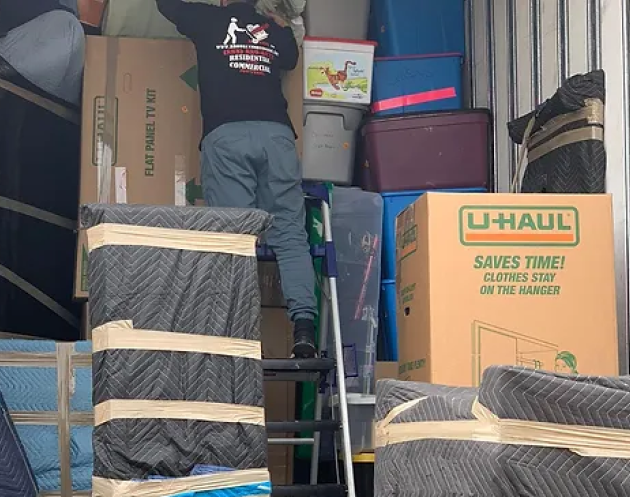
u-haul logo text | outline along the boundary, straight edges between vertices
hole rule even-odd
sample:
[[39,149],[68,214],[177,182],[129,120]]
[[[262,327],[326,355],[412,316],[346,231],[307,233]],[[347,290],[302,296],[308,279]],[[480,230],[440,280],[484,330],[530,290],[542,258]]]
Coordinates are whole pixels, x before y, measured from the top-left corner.
[[472,246],[576,246],[580,243],[579,220],[579,214],[577,208],[571,207],[530,206],[462,206],[459,212],[459,220],[460,240],[463,245]]

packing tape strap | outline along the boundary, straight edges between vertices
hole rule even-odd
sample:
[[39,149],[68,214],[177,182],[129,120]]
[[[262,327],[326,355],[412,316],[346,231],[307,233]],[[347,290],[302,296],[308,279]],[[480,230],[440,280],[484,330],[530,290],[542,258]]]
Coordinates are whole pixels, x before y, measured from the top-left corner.
[[605,107],[602,101],[598,99],[586,99],[585,106],[573,112],[566,114],[562,114],[550,120],[541,127],[541,129],[532,134],[528,142],[528,147],[532,148],[551,137],[560,130],[569,125],[585,120],[587,125],[604,125],[604,111]]
[[245,424],[261,426],[265,426],[265,415],[264,408],[254,406],[192,401],[174,401],[156,400],[118,399],[105,401],[95,406],[95,426],[101,425],[109,421],[119,419],[170,419],[228,423]]
[[[58,412],[52,411],[10,411],[11,418],[16,425],[38,425],[57,426],[59,423],[59,417]],[[70,412],[70,426],[93,426],[94,422],[94,417],[92,412]]]
[[533,162],[557,149],[576,143],[588,140],[604,141],[604,129],[599,125],[591,125],[584,127],[564,132],[545,142],[535,147],[529,146],[527,154],[529,163]]
[[189,230],[104,223],[87,229],[88,247],[89,252],[105,246],[139,246],[213,253],[222,253],[240,256],[255,257],[257,237],[253,235],[195,231]]
[[169,332],[139,329],[134,329],[132,321],[125,320],[111,322],[95,328],[92,333],[93,353],[109,350],[142,350],[198,353],[211,354],[260,360],[262,355],[260,341],[215,336],[197,335],[186,333]]
[[106,37],[105,73],[105,91],[102,97],[96,95],[92,111],[95,116],[102,111],[102,129],[93,133],[93,152],[96,156],[97,176],[97,195],[98,203],[111,203],[112,191],[112,171],[117,162],[117,144],[118,134],[117,125],[118,115],[117,84],[118,56],[120,47],[118,37]]
[[33,93],[6,80],[0,79],[0,88],[9,92],[23,99],[44,109],[73,124],[80,125],[81,121],[79,113],[49,99]]
[[[0,352],[0,367],[52,367],[56,368],[58,364],[57,353],[40,353],[18,352]],[[72,359],[74,367],[91,367],[92,361],[90,354],[73,354]],[[31,339],[31,337],[20,336],[19,339]],[[36,338],[35,340],[40,340]]]
[[[270,475],[267,468],[230,471],[208,475],[160,480],[132,481],[125,481],[93,477],[92,481],[93,485],[93,497],[163,497],[167,495],[190,494],[205,491],[209,493],[213,491],[224,490],[246,486],[259,485],[265,489],[270,487]],[[258,497],[269,495],[262,492]]]
[[452,87],[438,89],[415,93],[382,100],[372,103],[372,112],[381,112],[397,108],[416,105],[438,101],[456,97],[457,93],[456,88]]
[[73,486],[72,485],[70,444],[71,440],[70,413],[71,385],[72,377],[72,365],[71,360],[74,347],[72,343],[59,343],[56,345],[57,353],[57,388],[58,410],[58,437],[60,464],[61,493],[65,496],[72,497]]
[[483,442],[510,445],[532,446],[565,449],[586,457],[602,457],[630,459],[630,430],[585,426],[565,425],[553,423],[505,419],[501,419],[476,400],[472,408],[473,420],[412,422],[390,424],[396,416],[413,406],[409,405],[398,412],[394,418],[386,418],[376,424],[376,446],[381,447],[414,441],[431,440],[450,440]]

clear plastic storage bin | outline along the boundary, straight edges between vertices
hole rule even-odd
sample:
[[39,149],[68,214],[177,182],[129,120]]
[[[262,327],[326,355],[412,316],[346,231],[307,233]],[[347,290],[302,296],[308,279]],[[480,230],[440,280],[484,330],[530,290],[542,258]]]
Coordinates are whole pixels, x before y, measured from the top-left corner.
[[[370,395],[354,394],[350,393],[347,396],[350,430],[351,448],[353,454],[358,454],[366,452],[371,452],[374,450],[375,414],[375,395]],[[333,408],[335,412],[336,419],[340,419],[338,409],[338,396],[334,396],[332,400]]]
[[[336,187],[333,191],[332,214],[332,227],[337,259],[341,328],[344,350],[347,379],[346,384],[349,392],[368,394],[374,394],[374,370],[376,359],[376,347],[378,328],[378,314],[379,306],[383,202],[380,195],[353,188]],[[331,337],[329,344],[333,343]]]

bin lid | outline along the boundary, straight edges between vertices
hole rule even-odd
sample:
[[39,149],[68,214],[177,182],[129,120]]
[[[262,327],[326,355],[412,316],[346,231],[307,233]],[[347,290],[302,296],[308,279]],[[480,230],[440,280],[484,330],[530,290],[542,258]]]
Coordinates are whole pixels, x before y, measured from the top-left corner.
[[327,42],[340,43],[352,45],[365,45],[377,47],[378,43],[372,40],[348,39],[329,37],[312,37],[306,36],[303,41],[318,42]]
[[397,61],[410,60],[422,59],[439,58],[454,58],[452,57],[464,58],[463,54],[456,52],[451,52],[449,53],[425,54],[392,56],[375,57],[374,61],[377,62]]
[[[470,123],[477,123],[484,122],[490,125],[491,119],[491,115],[489,109],[474,109],[422,112],[418,112],[401,115],[387,116],[371,116],[367,118],[363,128],[364,133],[372,127],[379,129],[400,129],[405,128],[413,122],[422,121],[422,126],[430,125],[433,126]],[[432,121],[426,123],[423,121]]]
[[[362,394],[358,393],[348,393],[346,397],[347,397],[347,403],[353,405],[375,405],[376,397],[375,395]],[[338,394],[332,397],[331,402],[332,406],[334,407],[338,406],[339,398]]]

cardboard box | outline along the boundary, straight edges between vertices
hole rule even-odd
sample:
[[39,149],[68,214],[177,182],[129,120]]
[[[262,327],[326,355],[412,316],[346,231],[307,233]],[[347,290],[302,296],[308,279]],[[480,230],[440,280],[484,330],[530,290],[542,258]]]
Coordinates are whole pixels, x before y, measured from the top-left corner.
[[[292,326],[284,309],[262,309],[262,332],[263,350],[265,358],[286,358],[290,356],[293,344],[292,335]],[[295,417],[296,382],[266,382],[264,386],[266,418],[269,421],[293,421]],[[289,485],[293,483],[293,447],[270,445],[268,449],[268,463],[273,485]],[[273,437],[281,437],[286,435],[274,433]],[[285,434],[290,437],[294,434]]]
[[377,361],[375,367],[375,377],[376,381],[387,379],[398,379],[398,362],[381,361]]
[[612,215],[611,197],[606,195],[556,195],[450,194],[428,193],[400,214],[397,220],[397,309],[399,333],[399,379],[459,386],[478,386],[483,370],[492,364],[517,365],[565,373],[577,372],[590,375],[618,375],[618,363]]
[[[179,205],[202,204],[200,177],[199,146],[202,134],[196,66],[196,53],[191,42],[184,40],[156,40],[91,36],[87,38],[84,83],[81,162],[80,203],[119,203],[161,205]],[[302,131],[302,74],[301,65],[285,77],[284,88],[289,104],[289,112],[299,136]],[[74,295],[79,299],[87,299],[87,253],[85,235],[79,233]]]
[[102,23],[103,17],[108,0],[78,0],[78,9],[80,22],[92,27],[100,27]]

